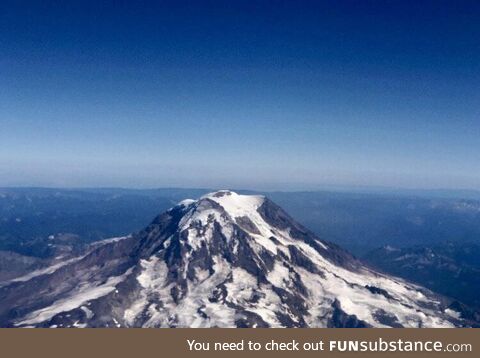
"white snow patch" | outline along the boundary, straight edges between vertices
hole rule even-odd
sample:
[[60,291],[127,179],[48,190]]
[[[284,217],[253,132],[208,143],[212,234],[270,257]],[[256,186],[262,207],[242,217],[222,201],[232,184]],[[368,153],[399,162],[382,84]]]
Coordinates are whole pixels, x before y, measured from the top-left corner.
[[132,267],[122,275],[110,277],[105,283],[97,285],[85,284],[76,289],[71,296],[57,301],[50,306],[37,310],[27,315],[20,321],[15,324],[17,326],[34,324],[46,321],[59,313],[69,311],[81,306],[88,301],[97,299],[108,294],[115,289],[115,286],[124,280],[132,271]]
[[196,200],[190,199],[186,199],[181,201],[176,205],[179,206],[187,207],[196,202]]
[[136,317],[145,310],[150,300],[150,296],[158,294],[160,299],[167,301],[171,301],[171,298],[168,293],[169,288],[165,287],[168,271],[167,265],[156,256],[152,256],[149,260],[141,260],[142,272],[137,276],[137,280],[143,289],[140,292],[140,298],[135,301],[124,313],[124,318],[127,324],[133,325]]
[[201,198],[207,198],[216,202],[222,206],[232,218],[246,216],[250,217],[251,214],[256,213],[258,214],[257,210],[263,203],[266,197],[257,195],[240,195],[234,192],[226,190],[222,190],[215,193],[207,194]]
[[80,308],[85,314],[87,319],[91,319],[94,315],[94,314],[89,308],[85,306],[81,306]]
[[461,319],[461,313],[456,311],[449,308],[446,308],[444,312],[451,317],[455,318],[456,319]]
[[[276,312],[281,312],[285,310],[280,299],[277,294],[273,291],[269,285],[258,285],[257,279],[246,271],[240,268],[234,268],[232,271],[232,282],[227,283],[226,286],[228,294],[226,299],[230,302],[237,304],[258,315],[271,327],[282,327],[276,316]],[[251,302],[253,295],[259,296],[256,303]]]
[[269,282],[270,282],[277,287],[281,288],[285,288],[287,283],[290,279],[290,275],[289,270],[286,266],[279,262],[275,262],[274,269],[270,272],[268,274],[267,278]]
[[79,261],[85,257],[86,255],[77,257],[64,261],[55,264],[45,268],[33,271],[23,276],[15,278],[1,285],[0,287],[13,283],[18,282],[25,282],[30,280],[33,278],[44,275],[49,275],[55,272],[60,268],[75,262]]
[[131,235],[126,235],[128,236],[116,237],[110,238],[99,241],[97,241],[91,244],[90,245],[91,248],[95,248],[108,244],[121,241],[132,237]]

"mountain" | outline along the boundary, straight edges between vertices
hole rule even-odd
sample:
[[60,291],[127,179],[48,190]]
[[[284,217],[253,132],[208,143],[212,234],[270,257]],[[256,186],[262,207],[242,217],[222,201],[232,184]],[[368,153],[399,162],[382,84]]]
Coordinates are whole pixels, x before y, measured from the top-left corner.
[[386,272],[422,285],[430,289],[458,300],[480,311],[480,299],[478,294],[480,285],[480,244],[474,243],[462,243],[449,242],[430,246],[417,246],[406,248],[383,247],[372,251],[363,257],[366,261]]
[[128,236],[95,243],[83,254],[3,284],[0,290],[0,325],[6,327],[303,327],[450,327],[469,325],[451,306],[448,300],[414,284],[376,272],[336,245],[322,240],[297,223],[278,206],[264,196],[239,194],[226,190],[207,194],[196,200],[185,200],[158,216],[141,232]]

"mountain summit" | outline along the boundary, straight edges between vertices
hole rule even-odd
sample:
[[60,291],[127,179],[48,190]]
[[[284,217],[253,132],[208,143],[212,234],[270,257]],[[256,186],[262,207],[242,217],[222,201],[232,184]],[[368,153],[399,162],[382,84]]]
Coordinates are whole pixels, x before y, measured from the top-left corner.
[[0,289],[0,325],[10,327],[296,327],[450,327],[464,325],[457,312],[446,308],[444,299],[416,285],[371,270],[338,246],[321,240],[297,223],[278,206],[263,196],[241,195],[224,189],[204,196],[197,200],[185,200],[159,216],[147,227],[139,233],[94,244],[86,254],[6,283]]

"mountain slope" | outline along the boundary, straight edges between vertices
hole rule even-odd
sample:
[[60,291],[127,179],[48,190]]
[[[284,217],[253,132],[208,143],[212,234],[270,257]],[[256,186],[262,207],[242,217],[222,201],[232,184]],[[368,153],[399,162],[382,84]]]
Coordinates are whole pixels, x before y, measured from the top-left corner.
[[185,200],[158,217],[144,230],[138,234],[95,245],[86,255],[28,280],[10,283],[0,289],[0,322],[2,326],[65,327],[348,327],[450,327],[464,325],[456,312],[446,308],[443,299],[418,286],[372,271],[336,245],[322,241],[294,221],[279,207],[263,196],[239,195],[230,191],[220,191],[203,196],[198,200]]

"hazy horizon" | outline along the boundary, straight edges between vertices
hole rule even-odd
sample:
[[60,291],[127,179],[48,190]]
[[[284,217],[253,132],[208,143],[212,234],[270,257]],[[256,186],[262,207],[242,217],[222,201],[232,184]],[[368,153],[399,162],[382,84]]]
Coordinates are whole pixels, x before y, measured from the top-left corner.
[[475,189],[449,188],[413,188],[399,187],[377,186],[335,186],[297,187],[294,186],[278,188],[272,187],[231,187],[225,186],[211,187],[177,186],[141,187],[129,186],[83,186],[78,187],[72,186],[28,186],[30,185],[18,186],[12,185],[10,186],[0,186],[0,190],[53,190],[76,191],[134,191],[173,191],[177,190],[215,192],[221,190],[229,190],[238,192],[265,193],[333,193],[356,194],[388,195],[413,196],[448,198],[469,199],[480,200],[480,190]]
[[240,188],[262,190],[320,190],[326,187],[380,187],[396,189],[480,190],[480,27],[478,23],[479,1],[442,2],[430,1],[277,3],[263,2],[198,2],[168,1],[144,4],[83,1],[59,5],[39,2],[0,5],[0,77],[0,186],[157,188],[162,187]]

